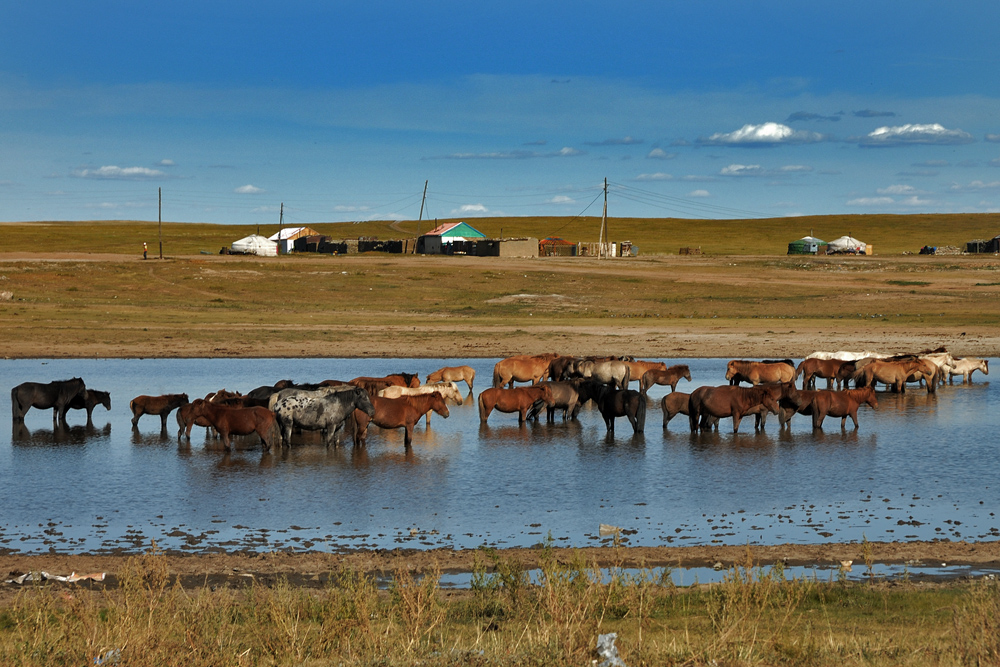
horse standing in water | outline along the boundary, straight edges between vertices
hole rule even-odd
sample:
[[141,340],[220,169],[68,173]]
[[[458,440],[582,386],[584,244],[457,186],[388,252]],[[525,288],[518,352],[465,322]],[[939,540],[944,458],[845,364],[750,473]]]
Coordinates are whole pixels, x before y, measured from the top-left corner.
[[68,380],[45,383],[25,382],[13,388],[11,392],[12,418],[16,422],[22,421],[28,410],[33,407],[37,409],[53,409],[53,422],[66,423],[66,414],[72,401],[79,397],[85,399],[86,395],[86,389],[84,381],[80,378],[73,378]]
[[109,412],[111,408],[111,401],[109,392],[87,389],[84,396],[77,395],[69,405],[69,409],[81,409],[86,410],[87,416],[87,423],[92,425],[92,412],[97,405],[103,405]]
[[745,388],[727,385],[716,387],[699,387],[690,395],[688,407],[691,431],[695,432],[700,428],[705,429],[712,418],[732,417],[734,433],[738,432],[738,427],[743,416],[756,413],[763,409],[776,415],[778,411],[778,401],[766,387],[757,387]]
[[841,429],[845,428],[847,416],[851,417],[854,424],[854,429],[858,429],[857,411],[861,404],[866,403],[874,409],[878,409],[878,403],[873,386],[868,386],[860,389],[837,391],[821,390],[814,393],[810,406],[814,429],[821,429],[825,416],[841,417]]
[[558,358],[558,354],[549,353],[540,355],[519,355],[500,360],[495,364],[493,374],[493,387],[498,388],[507,385],[509,389],[514,387],[514,382],[528,382],[536,384],[549,373],[549,367],[552,360]]
[[626,416],[633,428],[634,433],[638,434],[644,431],[646,407],[646,397],[636,390],[622,389],[617,390],[605,384],[598,394],[596,402],[604,420],[609,433],[613,433],[615,417]]
[[970,357],[955,359],[948,369],[949,383],[953,383],[953,377],[959,375],[963,375],[963,383],[972,383],[972,375],[975,370],[980,370],[983,374],[988,375],[988,360]]
[[401,396],[397,398],[374,397],[371,401],[375,414],[371,416],[360,410],[353,411],[356,424],[355,445],[366,445],[368,423],[373,423],[381,428],[391,429],[405,428],[404,445],[407,450],[411,449],[413,428],[420,418],[432,410],[446,419],[450,414],[444,399],[440,393],[434,392],[427,394],[408,396]]
[[653,385],[659,385],[670,386],[672,392],[676,391],[676,386],[681,378],[691,381],[691,375],[688,365],[676,365],[665,369],[666,370],[654,369],[645,372],[640,379],[640,392],[645,395]]
[[485,425],[489,416],[494,409],[500,412],[509,413],[517,412],[519,416],[519,423],[526,422],[528,411],[537,405],[539,410],[541,405],[554,406],[554,399],[552,389],[546,385],[538,385],[529,387],[518,387],[509,389],[496,387],[485,390],[479,395],[478,403],[481,423]]
[[764,362],[740,360],[731,360],[727,366],[726,380],[732,384],[738,386],[740,382],[747,382],[753,386],[763,383],[775,383],[792,381],[795,376],[796,369],[790,360]]
[[793,381],[797,380],[800,374],[803,378],[802,383],[802,390],[815,389],[815,378],[827,378],[827,388],[832,390],[835,381],[838,390],[841,389],[842,383],[850,379],[855,370],[855,363],[851,361],[843,361],[835,359],[829,359],[807,358],[802,361],[796,369]]
[[472,392],[475,375],[475,370],[469,366],[462,366],[442,368],[427,375],[426,380],[427,384],[447,382],[454,382],[456,383],[464,381],[468,386],[470,393]]

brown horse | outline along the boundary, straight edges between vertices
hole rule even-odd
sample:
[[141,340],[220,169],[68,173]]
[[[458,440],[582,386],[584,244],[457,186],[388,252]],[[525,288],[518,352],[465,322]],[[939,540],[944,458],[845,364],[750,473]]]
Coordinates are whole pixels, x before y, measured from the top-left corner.
[[411,449],[412,435],[414,426],[425,414],[432,410],[446,419],[450,414],[444,399],[439,392],[412,396],[401,396],[397,398],[374,397],[370,400],[374,408],[374,415],[370,417],[361,410],[354,410],[355,428],[355,444],[364,446],[366,442],[368,424],[373,423],[377,426],[388,429],[405,428],[404,445],[406,449]]
[[843,382],[850,379],[855,371],[855,363],[851,361],[844,361],[833,359],[807,358],[800,363],[796,370],[794,379],[797,380],[800,375],[803,377],[802,390],[815,389],[815,378],[827,378],[827,389],[832,389],[835,380],[838,391],[842,386]]
[[553,407],[555,403],[552,389],[546,385],[528,387],[520,387],[508,389],[502,388],[490,388],[480,393],[478,401],[481,423],[485,424],[491,412],[495,409],[500,412],[509,413],[518,412],[520,424],[526,420],[528,411],[537,403]]
[[156,396],[141,395],[131,400],[129,406],[133,416],[131,421],[133,428],[137,427],[138,419],[145,414],[161,416],[161,430],[166,430],[166,424],[169,413],[183,405],[190,403],[187,394],[182,394],[171,394]]
[[814,390],[800,390],[796,388],[794,382],[782,383],[783,393],[778,401],[779,405],[778,417],[780,427],[790,426],[790,420],[796,413],[808,416],[812,414],[811,403],[812,399],[817,392]]
[[894,393],[905,393],[907,378],[920,368],[919,360],[914,359],[910,361],[891,361],[873,360],[862,367],[854,374],[855,387],[867,387],[872,386],[877,382],[891,386]]
[[641,386],[641,380],[645,373],[653,370],[666,371],[667,367],[665,362],[657,362],[637,360],[622,360],[629,367],[630,373],[630,379],[634,381],[639,381]]
[[539,355],[519,355],[500,360],[495,365],[493,373],[493,387],[497,388],[506,385],[510,388],[514,388],[514,382],[528,382],[536,384],[549,373],[550,362],[561,355],[551,353]]
[[795,366],[789,361],[767,361],[763,362],[740,360],[731,360],[727,366],[726,380],[735,385],[742,381],[748,382],[753,386],[763,383],[775,383],[792,381],[795,376]]
[[469,366],[464,366],[448,367],[442,368],[427,375],[426,382],[428,384],[446,382],[466,382],[471,394],[475,377],[475,370]]
[[718,387],[699,387],[690,395],[688,408],[691,431],[696,432],[699,428],[705,428],[711,418],[733,417],[734,433],[738,432],[738,427],[743,416],[756,413],[762,408],[773,414],[778,413],[778,402],[766,387],[745,388],[725,385]]
[[416,387],[420,386],[419,377],[415,374],[399,373],[380,377],[357,377],[347,382],[350,384],[365,389],[371,397],[377,396],[378,392],[390,386],[412,387]]
[[615,417],[626,416],[633,428],[634,433],[638,434],[644,431],[646,407],[646,398],[639,392],[627,389],[615,389],[609,385],[604,385],[596,400],[599,409],[605,421],[608,432],[613,434]]
[[690,394],[682,392],[673,392],[664,396],[661,400],[661,408],[663,412],[663,428],[666,429],[670,420],[678,414],[689,415],[688,405]]
[[273,412],[264,407],[251,407],[245,408],[221,406],[208,401],[196,401],[191,413],[195,420],[202,416],[219,433],[226,451],[231,450],[230,435],[247,435],[255,433],[259,436],[266,450],[270,450],[273,444],[281,444],[281,432]]
[[873,386],[869,386],[864,388],[839,391],[820,390],[815,393],[810,404],[814,429],[821,429],[825,416],[841,417],[841,429],[845,428],[846,418],[850,416],[854,424],[854,428],[858,430],[857,410],[861,404],[866,403],[874,409],[878,409],[878,403]]
[[664,370],[656,369],[649,370],[641,376],[640,383],[640,391],[644,396],[653,385],[659,385],[670,386],[671,392],[675,391],[677,383],[683,378],[691,382],[691,375],[688,365],[675,365]]
[[944,372],[942,368],[929,359],[923,358],[918,358],[913,368],[907,378],[907,382],[920,382],[925,384],[928,393],[936,393],[936,389],[939,382],[939,374]]

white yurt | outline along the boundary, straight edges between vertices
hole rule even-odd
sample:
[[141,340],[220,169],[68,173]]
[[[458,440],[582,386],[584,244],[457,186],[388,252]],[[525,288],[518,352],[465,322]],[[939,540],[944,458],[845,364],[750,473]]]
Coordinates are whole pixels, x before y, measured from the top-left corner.
[[848,235],[845,235],[828,243],[828,253],[833,254],[839,253],[856,254],[866,254],[867,244],[859,240]]
[[266,237],[255,234],[243,238],[233,242],[231,246],[231,251],[235,254],[242,254],[273,257],[277,257],[277,243],[266,238]]

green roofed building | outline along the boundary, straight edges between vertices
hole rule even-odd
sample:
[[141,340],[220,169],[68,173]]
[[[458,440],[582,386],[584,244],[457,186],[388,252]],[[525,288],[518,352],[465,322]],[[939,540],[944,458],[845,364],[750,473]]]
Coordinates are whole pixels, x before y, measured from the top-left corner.
[[484,234],[464,222],[443,224],[419,237],[417,244],[417,252],[425,254],[452,254],[445,246],[458,244],[459,246],[468,242],[487,238]]

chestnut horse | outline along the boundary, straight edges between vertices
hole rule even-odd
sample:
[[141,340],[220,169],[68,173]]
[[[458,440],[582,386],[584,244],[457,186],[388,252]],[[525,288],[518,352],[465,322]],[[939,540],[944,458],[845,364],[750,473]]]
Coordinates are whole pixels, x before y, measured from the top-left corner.
[[466,382],[471,394],[475,377],[475,370],[469,366],[462,366],[442,368],[427,375],[426,380],[427,384],[447,382]]
[[370,397],[376,396],[378,392],[390,386],[412,387],[416,387],[420,385],[418,374],[398,373],[381,377],[358,377],[348,381],[348,384],[363,388],[367,391]]
[[852,377],[856,369],[854,361],[843,361],[835,359],[806,358],[800,363],[795,372],[794,381],[801,375],[803,377],[802,384],[802,390],[814,389],[816,378],[827,378],[827,389],[832,389],[835,380],[838,391],[842,387],[842,383]]
[[133,428],[137,427],[138,419],[145,414],[161,416],[161,430],[166,430],[166,424],[169,413],[190,402],[186,393],[181,394],[171,394],[156,396],[141,395],[134,398],[129,405],[133,417],[131,421]]
[[663,428],[666,429],[670,420],[678,414],[688,415],[689,411],[688,406],[690,394],[682,392],[673,392],[664,396],[661,400],[661,408],[663,412]]
[[628,360],[622,360],[630,369],[630,381],[639,381],[641,386],[641,380],[645,373],[653,370],[666,371],[667,367],[665,362],[657,362],[637,360],[632,361]]
[[495,364],[493,374],[493,387],[497,388],[506,385],[510,388],[514,388],[514,382],[529,382],[535,385],[548,374],[550,362],[560,356],[553,353],[538,355],[519,355],[500,360]]
[[691,382],[690,368],[686,365],[675,365],[664,370],[654,369],[648,371],[641,376],[640,383],[640,391],[644,396],[653,385],[659,385],[670,386],[671,392],[675,391],[677,383],[683,378]]
[[810,404],[814,429],[821,429],[825,416],[841,417],[841,429],[845,428],[847,416],[851,416],[856,430],[859,426],[857,415],[857,410],[861,404],[866,403],[874,409],[878,409],[878,401],[873,387],[868,386],[861,389],[855,389],[839,391],[822,390],[816,391]]
[[201,417],[220,433],[225,451],[231,451],[230,435],[247,435],[255,433],[259,436],[266,450],[270,450],[273,444],[281,445],[281,432],[274,413],[264,407],[253,407],[243,408],[222,406],[200,399],[195,402],[191,415],[196,420]]
[[[446,402],[450,401],[456,405],[463,405],[464,399],[455,382],[450,381],[445,383],[427,384],[416,387],[406,387],[392,386],[382,390],[378,394],[379,397],[391,398],[397,398],[401,396],[412,396],[426,394],[434,392],[440,393]],[[431,411],[427,411],[425,425],[430,426]]]
[[738,427],[743,416],[758,413],[762,408],[775,415],[778,411],[778,404],[773,394],[765,387],[757,387],[745,388],[727,385],[716,387],[699,387],[690,395],[688,408],[691,431],[695,432],[700,428],[706,428],[711,418],[733,417],[734,433],[738,432]]
[[854,374],[855,387],[865,387],[872,386],[877,382],[890,385],[895,393],[905,393],[907,378],[920,368],[920,363],[915,359],[907,362],[897,361],[891,361],[873,360],[863,366]]
[[763,383],[775,383],[792,381],[795,376],[795,366],[789,361],[766,361],[762,362],[742,360],[731,360],[727,366],[726,380],[735,385],[742,381],[748,382],[753,386]]
[[519,424],[526,420],[528,411],[537,403],[551,406],[555,405],[552,389],[546,385],[529,387],[505,388],[490,388],[480,393],[478,400],[481,423],[485,424],[491,412],[495,409],[500,412],[508,413],[519,412]]
[[397,398],[373,397],[371,401],[375,414],[370,417],[361,410],[354,410],[355,428],[355,445],[366,445],[367,429],[370,422],[377,426],[388,429],[405,428],[404,445],[407,450],[411,448],[413,428],[420,418],[431,410],[446,418],[450,415],[444,399],[439,392],[411,396],[401,396]]

